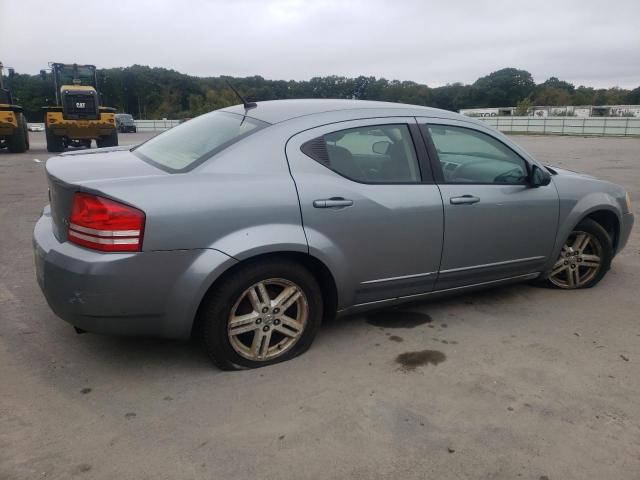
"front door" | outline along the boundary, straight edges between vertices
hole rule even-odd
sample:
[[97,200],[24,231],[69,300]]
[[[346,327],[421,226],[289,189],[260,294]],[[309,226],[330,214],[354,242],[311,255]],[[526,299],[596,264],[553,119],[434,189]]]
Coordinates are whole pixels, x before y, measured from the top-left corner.
[[414,118],[401,117],[342,122],[312,129],[298,134],[289,140],[285,151],[298,192],[304,228],[311,254],[323,261],[331,270],[338,286],[339,308],[381,301],[431,291],[435,283],[442,247],[443,223],[442,200],[437,186],[433,183],[426,159],[426,151]]
[[443,253],[436,289],[440,290],[540,272],[543,265],[551,253],[556,235],[559,210],[558,194],[553,184],[532,189],[527,183],[529,168],[527,161],[497,136],[464,122],[435,122],[421,119],[421,130],[429,145],[435,174],[442,193],[445,219]]

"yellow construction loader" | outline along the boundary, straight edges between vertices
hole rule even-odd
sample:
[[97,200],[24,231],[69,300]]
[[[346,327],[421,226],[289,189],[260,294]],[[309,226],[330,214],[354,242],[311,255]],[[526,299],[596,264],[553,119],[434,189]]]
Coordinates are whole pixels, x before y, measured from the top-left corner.
[[[6,147],[11,153],[22,153],[29,149],[29,143],[27,123],[21,107],[13,103],[13,99],[10,91],[4,88],[2,73],[3,73],[3,66],[0,61],[0,148]],[[11,77],[13,71],[9,69]]]
[[[118,146],[118,136],[115,117],[115,108],[101,106],[101,98],[97,88],[96,66],[86,65],[55,63],[51,63],[51,76],[53,81],[55,93],[55,105],[43,107],[47,147],[48,152],[60,152],[69,146],[78,147],[90,147],[92,140],[96,140],[97,148]],[[47,79],[47,73],[44,69],[40,73],[43,79]]]

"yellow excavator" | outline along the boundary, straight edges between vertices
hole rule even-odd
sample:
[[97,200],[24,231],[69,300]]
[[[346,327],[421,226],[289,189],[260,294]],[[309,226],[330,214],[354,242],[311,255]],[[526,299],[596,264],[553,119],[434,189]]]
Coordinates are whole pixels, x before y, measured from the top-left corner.
[[[50,67],[55,93],[55,105],[43,107],[47,147],[48,152],[60,152],[69,146],[90,148],[92,140],[96,140],[97,148],[117,146],[118,142],[115,115],[116,109],[108,107],[101,106],[101,97],[97,89],[97,80],[96,69],[95,65],[86,65],[55,63],[51,63]],[[48,73],[44,70],[40,70],[41,77],[46,80]]]
[[[22,107],[15,105],[10,91],[4,88],[3,79],[3,65],[0,61],[0,148],[6,148],[12,153],[23,153],[29,149],[29,143],[27,123]],[[13,70],[9,68],[10,76],[13,76]]]

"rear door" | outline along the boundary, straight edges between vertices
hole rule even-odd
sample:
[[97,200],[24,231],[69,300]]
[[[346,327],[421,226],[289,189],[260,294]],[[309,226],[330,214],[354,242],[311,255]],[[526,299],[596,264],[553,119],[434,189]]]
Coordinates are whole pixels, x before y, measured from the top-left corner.
[[421,130],[428,144],[434,173],[443,196],[445,229],[442,258],[436,289],[440,290],[539,272],[552,250],[556,236],[559,207],[559,199],[554,183],[533,189],[528,184],[529,165],[522,156],[496,136],[476,128],[467,122],[419,119]]
[[298,191],[304,227],[311,253],[325,262],[336,277],[339,293],[339,308],[432,291],[434,286],[441,255],[443,228],[442,200],[426,159],[426,151],[414,118],[400,117],[342,122],[316,128],[297,134],[288,141],[286,151],[292,175]]

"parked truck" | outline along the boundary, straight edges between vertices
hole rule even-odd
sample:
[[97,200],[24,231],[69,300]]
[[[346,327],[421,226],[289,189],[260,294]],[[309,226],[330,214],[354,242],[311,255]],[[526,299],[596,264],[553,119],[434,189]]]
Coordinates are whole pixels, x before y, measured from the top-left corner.
[[[0,148],[6,148],[12,153],[23,153],[29,149],[29,139],[28,135],[27,122],[21,106],[15,104],[10,90],[4,87],[3,78],[3,65],[0,61]],[[13,71],[9,68],[11,77]]]
[[[92,65],[86,65],[55,63],[50,63],[51,73],[55,94],[55,104],[43,107],[47,147],[48,152],[60,152],[69,146],[78,147],[90,147],[92,140],[96,140],[97,147],[109,147],[118,145],[118,133],[116,127],[115,108],[106,107],[101,105],[102,101],[97,85],[96,67]],[[48,74],[45,70],[41,70],[41,75],[45,80]]]

